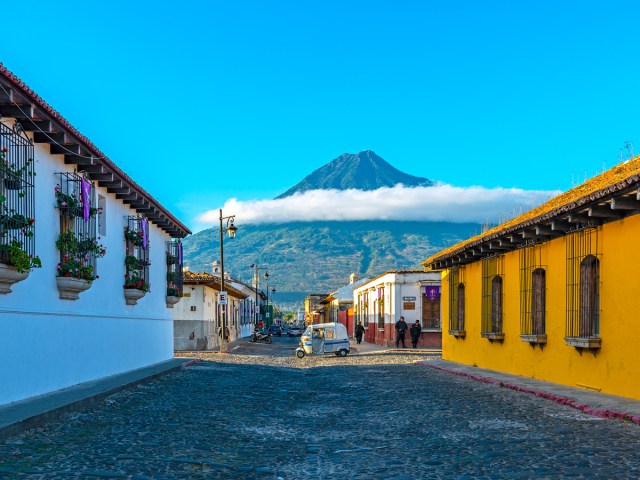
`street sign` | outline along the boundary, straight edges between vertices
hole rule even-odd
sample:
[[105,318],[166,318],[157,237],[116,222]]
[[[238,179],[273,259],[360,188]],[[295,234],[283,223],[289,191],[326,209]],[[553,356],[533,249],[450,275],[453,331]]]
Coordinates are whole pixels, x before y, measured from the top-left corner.
[[414,302],[416,301],[416,297],[414,296],[404,296],[406,297],[402,297],[402,300],[406,302]]
[[221,305],[227,305],[228,300],[227,293],[226,291],[222,291],[218,293],[218,304]]

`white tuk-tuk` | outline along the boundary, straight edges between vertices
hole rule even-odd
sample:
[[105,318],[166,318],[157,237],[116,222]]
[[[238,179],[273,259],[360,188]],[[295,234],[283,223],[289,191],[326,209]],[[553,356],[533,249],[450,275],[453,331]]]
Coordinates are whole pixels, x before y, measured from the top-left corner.
[[296,349],[296,356],[302,359],[305,355],[318,354],[328,354],[332,353],[339,356],[346,356],[350,351],[350,346],[347,331],[345,326],[339,323],[324,323],[322,324],[313,324],[308,326],[301,337],[301,346]]

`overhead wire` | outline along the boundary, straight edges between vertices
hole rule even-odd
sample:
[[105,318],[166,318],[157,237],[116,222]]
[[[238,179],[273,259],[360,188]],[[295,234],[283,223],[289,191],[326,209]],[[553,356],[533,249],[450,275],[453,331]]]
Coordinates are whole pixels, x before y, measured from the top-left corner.
[[[21,107],[21,106],[13,100],[13,103],[20,111],[33,125],[37,130],[48,138],[52,144],[54,144],[62,149],[75,156],[82,158],[91,159],[98,159],[96,160],[108,158],[105,156],[98,156],[92,155],[88,156],[82,155],[72,151],[65,146],[61,144],[56,141],[46,132],[41,129]],[[4,85],[0,81],[0,87],[10,99],[10,93],[5,89]]]

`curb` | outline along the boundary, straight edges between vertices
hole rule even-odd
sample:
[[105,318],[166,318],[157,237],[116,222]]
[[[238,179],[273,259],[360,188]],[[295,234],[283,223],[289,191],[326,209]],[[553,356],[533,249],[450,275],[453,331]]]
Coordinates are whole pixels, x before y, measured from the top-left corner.
[[529,394],[552,401],[558,404],[568,406],[589,415],[601,418],[614,419],[632,422],[640,425],[640,416],[628,414],[611,410],[596,409],[587,404],[582,404],[570,398],[548,393],[541,391],[505,382],[499,381],[480,376],[445,368],[420,362],[425,367],[472,379],[479,382]]
[[199,359],[187,359],[183,362],[177,362],[173,359],[161,363],[111,376],[82,383],[43,395],[29,398],[5,405],[0,407],[0,440],[16,435],[30,429],[39,427],[50,421],[58,420],[67,413],[79,410],[96,404],[114,394],[139,384],[143,384],[175,371],[179,370],[199,362]]

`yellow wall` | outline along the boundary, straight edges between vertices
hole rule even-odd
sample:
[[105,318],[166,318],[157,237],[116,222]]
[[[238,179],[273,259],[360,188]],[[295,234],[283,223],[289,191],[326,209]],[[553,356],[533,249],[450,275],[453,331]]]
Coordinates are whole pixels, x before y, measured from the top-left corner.
[[640,214],[603,226],[601,239],[600,276],[600,334],[603,346],[594,354],[587,350],[580,351],[565,344],[566,294],[566,238],[562,237],[542,245],[542,264],[546,266],[546,322],[547,344],[534,347],[520,339],[520,296],[519,251],[504,254],[504,303],[503,330],[505,337],[503,342],[492,342],[481,337],[482,262],[477,262],[467,265],[464,272],[465,294],[465,323],[466,337],[457,339],[448,333],[449,312],[447,271],[443,272],[443,359],[572,386],[593,389],[640,400],[640,383],[637,379],[637,373],[640,369],[640,250],[636,246],[640,237]]

